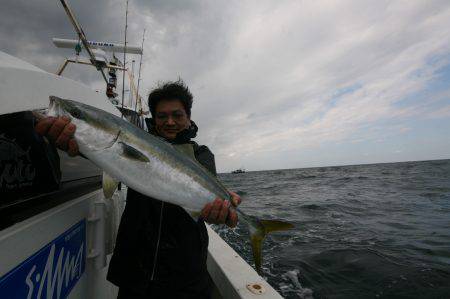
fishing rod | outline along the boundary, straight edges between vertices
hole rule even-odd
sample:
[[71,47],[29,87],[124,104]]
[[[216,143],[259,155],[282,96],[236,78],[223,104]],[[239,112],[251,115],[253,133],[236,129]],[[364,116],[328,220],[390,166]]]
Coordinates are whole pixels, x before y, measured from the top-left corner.
[[140,84],[141,78],[141,72],[143,56],[143,48],[145,37],[145,35],[146,29],[144,28],[141,47],[142,51],[140,55],[140,59],[138,75],[137,88],[137,94],[136,101],[134,109],[135,113],[136,111],[139,100],[140,112],[142,112],[142,106],[141,99],[139,93]]
[[[126,65],[126,58],[127,40],[127,29],[128,25],[127,21],[128,13],[128,0],[126,2],[125,27],[124,34],[124,47],[123,64],[124,68]],[[124,105],[124,101],[125,83],[125,72],[123,72],[122,89],[122,100],[121,105],[123,111]],[[122,110],[122,112],[122,119],[124,115]]]

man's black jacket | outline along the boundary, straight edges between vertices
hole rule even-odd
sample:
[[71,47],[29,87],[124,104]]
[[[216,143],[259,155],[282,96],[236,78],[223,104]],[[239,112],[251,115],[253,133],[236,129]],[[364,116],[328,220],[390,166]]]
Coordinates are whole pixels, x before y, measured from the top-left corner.
[[[191,293],[193,298],[207,297],[209,285],[206,263],[208,240],[208,235],[203,220],[196,221],[181,207],[154,199],[139,193],[128,187],[127,202],[120,224],[113,256],[110,263],[107,279],[122,289],[132,290],[133,293],[152,294],[164,293],[166,297],[179,291],[185,294]],[[187,141],[193,145],[194,154],[197,161],[216,175],[214,156],[206,146],[199,146],[191,141]]]

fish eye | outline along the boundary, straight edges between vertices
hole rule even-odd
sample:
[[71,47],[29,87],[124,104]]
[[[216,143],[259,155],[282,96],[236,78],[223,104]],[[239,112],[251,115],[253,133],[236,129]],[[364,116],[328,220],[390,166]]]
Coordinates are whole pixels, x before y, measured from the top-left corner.
[[71,115],[75,118],[79,119],[83,119],[83,116],[82,112],[78,109],[74,109],[71,111]]

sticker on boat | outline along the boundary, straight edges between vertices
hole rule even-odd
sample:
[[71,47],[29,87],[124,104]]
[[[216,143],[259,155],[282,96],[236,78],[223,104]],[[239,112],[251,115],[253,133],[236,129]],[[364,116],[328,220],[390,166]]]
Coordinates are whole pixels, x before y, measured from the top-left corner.
[[81,277],[85,270],[86,252],[85,246],[86,242],[86,223],[83,219],[27,259],[12,270],[0,278],[0,293],[3,298],[25,298],[29,299],[52,298],[66,298]]

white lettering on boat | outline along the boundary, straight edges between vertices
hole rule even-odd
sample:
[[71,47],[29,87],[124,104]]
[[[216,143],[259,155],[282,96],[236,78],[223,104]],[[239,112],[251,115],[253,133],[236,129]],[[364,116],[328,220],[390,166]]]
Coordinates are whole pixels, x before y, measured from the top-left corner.
[[[72,256],[70,251],[65,252],[64,246],[62,247],[57,258],[56,268],[54,267],[55,253],[55,244],[52,245],[48,255],[45,267],[41,273],[34,273],[36,269],[36,265],[33,265],[26,278],[25,283],[28,287],[27,299],[35,298],[40,299],[44,293],[46,299],[56,298],[60,298],[63,283],[65,288],[67,288],[70,282],[76,279],[80,279],[82,268],[81,262],[83,261],[84,243],[81,243],[77,253]],[[35,283],[40,285],[35,296],[33,296],[35,292]],[[56,293],[54,297],[55,287],[56,289]]]

